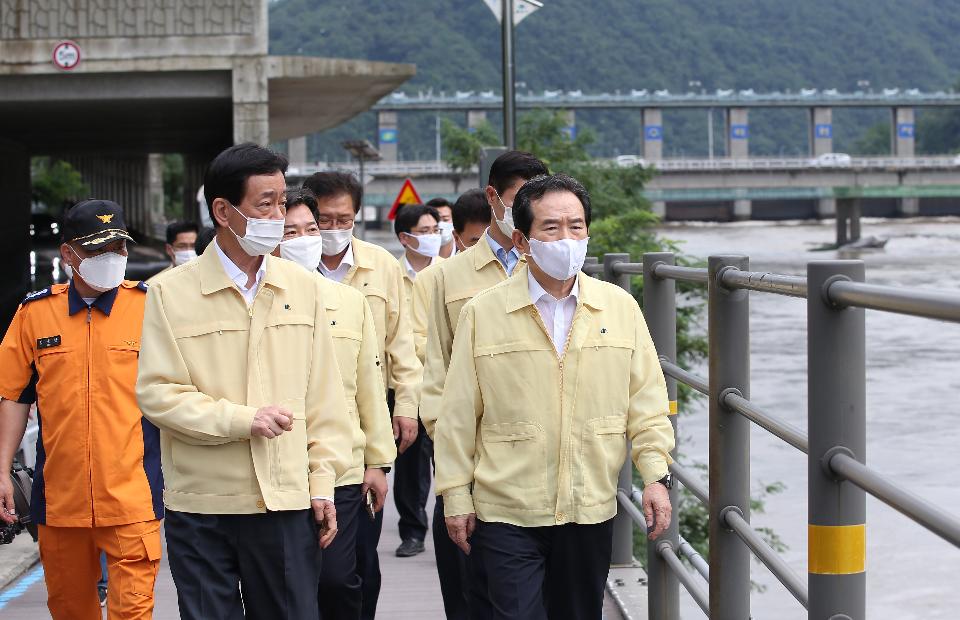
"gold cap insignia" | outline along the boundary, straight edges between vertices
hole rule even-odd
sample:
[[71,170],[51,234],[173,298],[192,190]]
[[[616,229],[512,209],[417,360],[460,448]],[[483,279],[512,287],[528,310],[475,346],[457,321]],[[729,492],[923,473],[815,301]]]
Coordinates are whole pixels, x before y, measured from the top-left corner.
[[97,215],[96,217],[106,224],[109,224],[114,216],[114,214],[107,214],[105,215]]

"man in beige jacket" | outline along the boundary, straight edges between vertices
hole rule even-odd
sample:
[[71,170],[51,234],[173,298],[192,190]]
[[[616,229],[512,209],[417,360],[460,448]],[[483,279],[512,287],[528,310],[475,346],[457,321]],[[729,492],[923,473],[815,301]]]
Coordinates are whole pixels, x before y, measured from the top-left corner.
[[182,619],[201,620],[242,617],[318,619],[317,599],[319,548],[329,546],[337,530],[334,502],[334,481],[351,466],[351,427],[322,295],[316,278],[291,262],[268,256],[280,242],[284,228],[286,158],[248,142],[228,148],[213,160],[205,176],[205,192],[217,236],[200,257],[159,276],[147,294],[136,395],[143,414],[161,430],[161,455],[165,481],[166,539]]
[[632,457],[644,482],[643,503],[652,539],[659,535],[670,521],[668,464],[674,443],[665,382],[653,344],[636,301],[623,290],[580,273],[587,252],[590,199],[582,185],[564,174],[538,177],[523,185],[513,203],[513,244],[527,256],[527,270],[476,296],[461,312],[436,430],[437,489],[442,492],[449,536],[468,554],[475,548],[487,579],[487,595],[498,619],[599,619],[612,548],[612,522],[617,510],[616,491],[619,471],[626,456],[626,439],[632,441]]

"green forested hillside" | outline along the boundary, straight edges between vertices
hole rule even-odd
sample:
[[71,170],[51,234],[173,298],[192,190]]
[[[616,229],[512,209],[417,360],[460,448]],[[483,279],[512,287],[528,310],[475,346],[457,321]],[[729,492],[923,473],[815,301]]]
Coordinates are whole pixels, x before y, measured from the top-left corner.
[[[869,80],[872,88],[895,87],[931,90],[948,89],[960,76],[960,12],[956,3],[937,0],[543,0],[546,6],[518,26],[516,35],[517,77],[521,90],[555,89],[597,91],[665,88],[675,92],[687,91],[691,81],[699,81],[704,89],[751,88],[760,91],[808,88],[855,90],[857,80]],[[277,0],[270,8],[271,54],[306,54],[416,63],[419,74],[404,87],[408,91],[499,90],[499,26],[482,0]],[[751,151],[760,154],[794,154],[805,149],[805,114],[800,110],[756,112],[751,119]],[[628,112],[578,113],[578,124],[594,127],[599,137],[595,150],[598,154],[637,153],[639,118]],[[665,121],[667,155],[706,153],[706,115],[701,111],[669,113]],[[435,118],[431,113],[401,116],[401,148],[404,158],[432,158]],[[836,150],[851,150],[870,125],[886,120],[884,112],[835,111]],[[341,158],[336,141],[345,136],[375,137],[375,122],[370,114],[310,141],[313,158]]]

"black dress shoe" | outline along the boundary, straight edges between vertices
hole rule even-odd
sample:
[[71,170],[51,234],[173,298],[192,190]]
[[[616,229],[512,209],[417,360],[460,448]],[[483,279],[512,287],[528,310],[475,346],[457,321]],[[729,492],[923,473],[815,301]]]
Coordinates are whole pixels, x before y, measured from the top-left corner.
[[416,555],[425,551],[424,542],[421,540],[412,539],[408,540],[404,540],[396,551],[396,557],[411,557]]

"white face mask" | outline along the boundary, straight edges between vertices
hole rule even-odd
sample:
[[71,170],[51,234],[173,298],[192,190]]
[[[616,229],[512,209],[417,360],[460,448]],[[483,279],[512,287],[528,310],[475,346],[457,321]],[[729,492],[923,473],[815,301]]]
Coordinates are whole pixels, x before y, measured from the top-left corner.
[[509,207],[504,204],[498,192],[495,191],[497,198],[504,210],[504,214],[503,219],[495,219],[497,226],[504,236],[511,237],[514,230],[515,230],[512,212],[512,207]]
[[341,230],[320,230],[322,241],[322,254],[326,256],[334,256],[345,250],[350,243],[353,235],[353,226],[349,229]]
[[173,262],[174,266],[178,266],[184,264],[197,257],[196,251],[192,250],[182,250],[178,251],[174,251],[174,258]]
[[406,246],[412,251],[426,257],[434,257],[438,256],[442,243],[442,234],[433,234],[415,235],[407,233],[410,237],[416,238],[419,247]]
[[530,253],[537,266],[554,279],[565,281],[575,276],[582,268],[586,256],[589,237],[579,240],[566,238],[554,241],[545,242],[534,239],[529,239]]
[[300,265],[309,271],[316,271],[320,263],[323,247],[323,237],[315,235],[305,235],[280,242],[280,256],[285,259],[292,261]]
[[235,206],[228,202],[247,222],[246,233],[242,237],[230,228],[231,232],[236,236],[242,249],[250,256],[261,256],[269,254],[274,251],[282,239],[284,230],[285,219],[248,218]]
[[[81,259],[77,269],[78,274],[87,285],[99,292],[104,292],[118,287],[123,280],[127,263],[127,257],[113,252],[107,252],[96,256]],[[75,255],[79,258],[74,250]]]
[[454,230],[453,223],[448,221],[441,221],[437,224],[440,230],[441,238],[441,245],[446,245],[450,243],[453,239],[453,232]]

